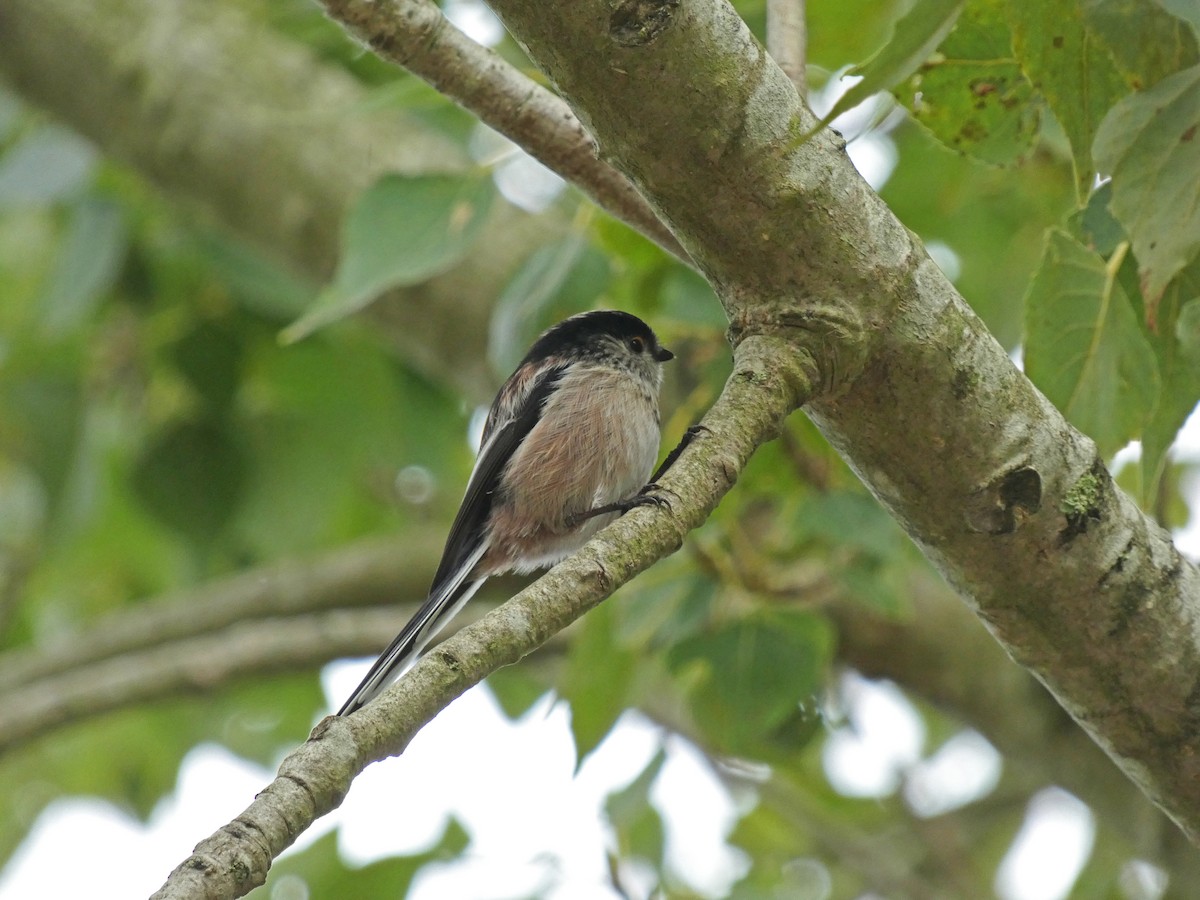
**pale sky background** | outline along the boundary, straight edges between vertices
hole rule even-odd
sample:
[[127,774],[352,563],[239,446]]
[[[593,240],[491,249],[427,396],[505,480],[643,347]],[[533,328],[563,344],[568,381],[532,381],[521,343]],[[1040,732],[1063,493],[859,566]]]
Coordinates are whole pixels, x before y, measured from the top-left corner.
[[[547,694],[517,722],[507,721],[486,686],[465,694],[418,735],[402,757],[374,765],[356,780],[343,806],[310,828],[291,852],[340,826],[339,848],[350,864],[429,849],[452,814],[469,830],[472,844],[461,862],[424,867],[413,886],[409,900],[504,900],[537,894],[555,900],[616,900],[608,881],[604,849],[614,842],[602,815],[605,796],[631,782],[664,744],[668,757],[651,795],[665,819],[669,864],[684,882],[710,897],[721,897],[744,872],[748,861],[724,839],[754,796],[732,797],[699,752],[636,714],[627,714],[576,775],[568,706]],[[145,825],[105,801],[83,798],[59,799],[45,810],[0,878],[0,900],[25,900],[37,896],[120,900],[152,894],[200,840],[238,814],[275,774],[207,743],[187,754],[174,793],[159,804]],[[923,726],[919,715],[896,687],[847,675],[842,685],[845,721],[830,734],[824,753],[825,771],[836,790],[853,797],[886,797],[899,790],[916,813],[934,816],[982,797],[997,784],[1002,759],[983,737],[964,730],[925,760]],[[997,874],[995,888],[1001,900],[1062,900],[1090,852],[1095,826],[1087,806],[1062,790],[1048,789],[1032,798],[1024,825]],[[551,203],[563,185],[557,177],[482,127],[472,146],[479,158],[504,158],[495,168],[497,186],[514,202],[534,210]],[[877,115],[870,101],[834,123],[850,141],[848,151],[861,172],[878,189],[896,164],[896,148],[883,129],[855,139]],[[482,43],[497,43],[500,25],[477,0],[446,0],[446,14]],[[322,673],[330,711],[352,690],[370,661],[334,663]],[[1192,560],[1200,558],[1200,478],[1190,484],[1192,519],[1175,537],[1178,548]],[[1200,461],[1200,418],[1193,414],[1176,444],[1175,458]],[[304,884],[280,878],[260,896],[274,900],[308,900]],[[1162,874],[1149,865],[1132,864],[1126,874],[1153,895],[1163,887]],[[935,243],[929,251],[953,280],[960,262],[948,246]],[[847,81],[811,98],[818,114],[829,108]],[[819,866],[812,866],[811,898],[827,897]],[[1114,470],[1139,458],[1136,444],[1118,454]],[[622,872],[626,885],[648,887],[651,883],[637,872]]]

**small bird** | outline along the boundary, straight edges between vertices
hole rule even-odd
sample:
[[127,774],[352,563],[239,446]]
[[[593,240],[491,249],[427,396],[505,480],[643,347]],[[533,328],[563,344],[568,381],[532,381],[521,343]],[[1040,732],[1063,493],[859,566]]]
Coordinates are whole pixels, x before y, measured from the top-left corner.
[[356,711],[394,681],[490,576],[507,572],[528,573],[565,559],[618,514],[639,505],[665,505],[648,484],[660,444],[659,392],[663,364],[675,355],[660,346],[652,329],[638,317],[621,311],[602,310],[573,315],[542,334],[497,394],[486,419],[481,447],[426,601],[378,659],[338,713],[339,717]]

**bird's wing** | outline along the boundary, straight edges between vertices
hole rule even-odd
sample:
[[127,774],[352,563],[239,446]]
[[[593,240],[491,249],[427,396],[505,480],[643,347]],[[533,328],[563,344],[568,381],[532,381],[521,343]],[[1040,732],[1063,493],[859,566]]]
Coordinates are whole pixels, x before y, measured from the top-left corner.
[[[544,371],[523,385],[518,397],[510,397],[503,391],[492,406],[483,437],[483,442],[458,512],[450,530],[439,567],[433,581],[431,594],[436,594],[444,583],[448,583],[486,537],[484,533],[495,494],[505,467],[520,444],[539,421],[546,400],[553,392],[564,372],[564,367],[554,367]],[[471,561],[471,567],[478,563],[476,559]]]
[[451,528],[440,564],[427,599],[377,660],[337,714],[347,715],[360,708],[403,672],[435,634],[458,613],[487,577],[471,576],[489,547],[485,531],[494,496],[505,466],[523,439],[538,422],[546,399],[550,396],[563,372],[562,368],[552,368],[518,386],[518,395],[501,394],[493,405],[485,430],[483,444],[457,515]]

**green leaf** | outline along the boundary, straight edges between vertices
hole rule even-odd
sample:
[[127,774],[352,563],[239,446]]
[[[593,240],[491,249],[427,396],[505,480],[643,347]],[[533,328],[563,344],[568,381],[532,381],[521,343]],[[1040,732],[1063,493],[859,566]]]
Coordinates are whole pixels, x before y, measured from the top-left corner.
[[7,141],[18,126],[22,117],[22,105],[16,94],[8,90],[0,84],[0,141]]
[[559,691],[571,704],[571,729],[576,745],[577,769],[609,732],[628,704],[629,692],[637,666],[637,655],[616,643],[614,631],[615,603],[604,603],[584,617],[572,641],[566,669],[559,685]]
[[668,646],[700,630],[710,620],[717,597],[719,582],[706,574],[695,571],[694,567],[682,565],[670,558],[638,580],[638,592],[627,603],[620,594],[617,599],[616,639],[621,645],[637,648]]
[[313,303],[317,292],[315,285],[293,274],[239,241],[214,230],[201,232],[196,237],[196,242],[215,272],[225,283],[236,299],[250,311],[274,318],[293,319]]
[[764,740],[788,723],[819,689],[832,652],[832,632],[826,618],[802,611],[770,611],[723,624],[676,644],[668,653],[668,665],[675,674],[692,678],[689,696],[692,713],[714,747],[727,753],[762,753]]
[[59,335],[79,327],[95,307],[103,294],[113,283],[118,273],[128,245],[127,229],[121,207],[109,201],[89,198],[81,201],[74,207],[68,228],[41,299],[43,325],[50,334]]
[[[1169,286],[1159,309],[1157,334],[1153,335],[1151,343],[1155,351],[1162,380],[1160,401],[1144,431],[1141,463],[1142,485],[1142,503],[1145,509],[1155,509],[1159,483],[1165,472],[1168,451],[1179,430],[1200,401],[1200,301],[1200,265],[1194,265]],[[1194,277],[1188,277],[1193,269],[1197,270]]]
[[240,334],[234,329],[232,321],[204,320],[173,344],[170,351],[173,362],[195,391],[215,410],[223,410],[229,406],[241,382],[241,367],[243,352]]
[[665,752],[661,748],[638,777],[626,787],[609,795],[605,805],[606,814],[617,835],[621,856],[636,856],[649,861],[657,868],[661,868],[665,843],[661,818],[650,801],[650,792],[666,760]]
[[1200,31],[1200,6],[1193,0],[1156,0],[1159,6],[1171,14],[1187,22],[1194,28]]
[[545,682],[536,677],[526,666],[506,666],[488,675],[486,682],[504,713],[511,720],[516,720],[526,713],[543,696],[547,693]]
[[443,175],[412,177],[386,175],[365,192],[348,215],[342,235],[342,256],[332,284],[320,293],[312,309],[283,331],[282,340],[291,343],[326,325],[362,310],[386,290],[419,282],[449,269],[462,258],[479,234],[495,193],[489,176],[481,173],[468,176]]
[[1110,256],[1120,244],[1128,240],[1125,231],[1112,215],[1110,208],[1112,193],[1112,181],[1107,181],[1091,194],[1085,207],[1074,214],[1069,221],[1070,230],[1077,239],[1091,250],[1104,257]]
[[968,4],[936,54],[922,65],[911,81],[911,90],[897,92],[901,103],[910,109],[914,117],[948,147],[995,164],[1011,164],[1022,160],[1032,147],[1040,127],[1041,105],[1012,54],[1012,37],[1004,13],[1003,0],[978,0]]
[[797,508],[791,531],[795,537],[819,538],[833,546],[860,548],[881,561],[893,558],[900,554],[907,545],[907,539],[898,525],[869,493],[857,488],[842,490],[832,490],[806,498]]
[[1083,198],[1094,180],[1095,168],[1092,158],[1093,141],[1101,120],[1116,100],[1128,92],[1129,87],[1100,42],[1085,28],[1078,0],[1041,0],[1031,3],[1026,0],[1010,0],[1008,7],[1013,34],[1013,49],[1029,81],[1043,94],[1070,141],[1075,167],[1078,195]]
[[552,307],[561,312],[576,312],[592,307],[610,281],[611,267],[608,257],[591,247],[585,235],[578,232],[539,248],[529,257],[504,288],[494,307],[488,334],[488,355],[495,372],[507,373],[515,369],[526,349],[538,334],[560,317],[549,314]]
[[1102,170],[1113,176],[1112,212],[1130,236],[1139,263],[1143,294],[1152,309],[1169,282],[1200,253],[1200,65],[1165,78],[1148,90],[1123,99],[1106,116],[1095,139],[1095,155]]
[[445,862],[461,856],[469,844],[469,835],[455,819],[450,818],[441,836],[431,848],[416,854],[382,859],[359,868],[351,868],[342,861],[338,853],[336,832],[325,835],[302,852],[286,856],[272,865],[267,886],[251,895],[257,897],[301,897],[324,898],[347,896],[348,886],[353,886],[349,893],[356,897],[375,898],[398,898],[407,896],[413,880],[422,867],[431,862]]
[[841,97],[820,123],[823,127],[843,112],[852,108],[876,93],[890,89],[912,74],[922,63],[926,61],[950,31],[963,7],[963,0],[918,0],[911,10],[897,21],[892,36],[878,52],[863,64],[852,69],[848,74],[863,78]]
[[141,501],[160,521],[199,544],[208,544],[229,521],[241,496],[246,474],[243,454],[221,423],[215,420],[173,423],[143,454],[133,475],[133,485]]
[[[1158,0],[1083,0],[1082,9],[1087,29],[1101,40],[1117,65],[1137,90],[1149,87],[1165,77],[1200,61],[1195,34],[1180,19],[1166,12]],[[1199,3],[1192,8],[1200,10]]]
[[1057,229],[1050,231],[1041,267],[1035,276],[1026,299],[1025,370],[1031,379],[1076,427],[1093,437],[1103,455],[1110,455],[1138,434],[1151,415],[1159,397],[1159,377],[1153,351],[1144,337],[1127,296],[1116,280],[1116,270],[1065,232]]
[[57,125],[46,125],[26,135],[0,158],[0,210],[24,206],[36,206],[61,200],[78,193],[90,179],[97,160],[97,152],[91,144],[68,129]]

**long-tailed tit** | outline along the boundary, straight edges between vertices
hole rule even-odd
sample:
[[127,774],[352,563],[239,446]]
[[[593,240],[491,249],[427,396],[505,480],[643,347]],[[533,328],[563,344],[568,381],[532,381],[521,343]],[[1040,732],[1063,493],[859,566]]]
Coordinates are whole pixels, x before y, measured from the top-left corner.
[[663,502],[643,489],[652,472],[660,441],[658,397],[663,363],[673,358],[646,323],[629,313],[604,310],[575,315],[544,332],[500,390],[489,411],[479,453],[426,601],[376,662],[337,714],[346,715],[360,708],[397,677],[490,576],[506,572],[526,573],[552,565],[570,555],[613,518],[634,506]]

